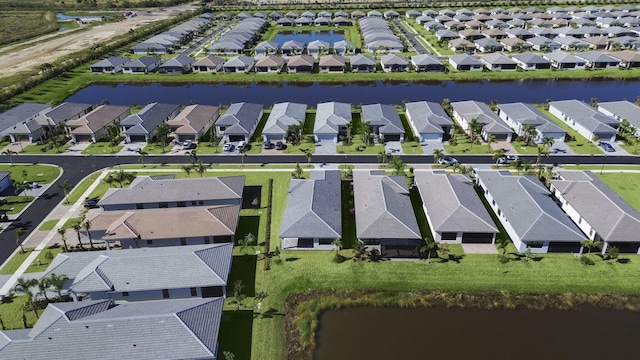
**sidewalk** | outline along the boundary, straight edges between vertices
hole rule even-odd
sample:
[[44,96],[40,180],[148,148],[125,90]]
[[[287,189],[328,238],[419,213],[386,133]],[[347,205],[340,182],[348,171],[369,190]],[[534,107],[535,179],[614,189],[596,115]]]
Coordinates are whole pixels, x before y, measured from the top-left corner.
[[[46,249],[51,241],[58,238],[57,230],[63,226],[69,219],[78,216],[84,206],[84,199],[90,195],[100,183],[101,180],[106,176],[107,172],[103,171],[97,178],[72,206],[65,206],[59,205],[43,222],[49,219],[56,219],[62,215],[55,227],[50,231],[46,232],[42,231],[35,231],[22,243],[36,244],[35,248],[16,271],[0,288],[0,298],[6,296],[13,287],[18,279],[23,276],[25,272],[30,265],[36,258],[43,249]],[[18,248],[14,254],[21,250]],[[46,235],[41,239],[42,235]]]

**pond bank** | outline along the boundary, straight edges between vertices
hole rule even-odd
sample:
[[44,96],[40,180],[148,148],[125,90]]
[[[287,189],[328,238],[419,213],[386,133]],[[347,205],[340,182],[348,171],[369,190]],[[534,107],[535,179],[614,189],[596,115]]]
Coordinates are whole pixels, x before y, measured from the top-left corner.
[[616,294],[582,294],[572,293],[554,294],[494,292],[478,293],[430,292],[393,292],[383,291],[317,290],[292,295],[288,297],[286,302],[285,337],[287,341],[286,347],[289,360],[311,360],[316,350],[316,340],[320,317],[325,311],[361,307],[392,308],[410,309],[435,307],[486,310],[510,310],[521,309],[542,311],[551,309],[564,310],[580,309],[588,305],[595,308],[640,311],[640,295]]

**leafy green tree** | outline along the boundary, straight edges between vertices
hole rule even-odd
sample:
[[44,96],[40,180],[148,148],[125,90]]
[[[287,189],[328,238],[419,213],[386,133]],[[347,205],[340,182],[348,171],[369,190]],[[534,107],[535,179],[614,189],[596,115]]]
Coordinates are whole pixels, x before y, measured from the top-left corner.
[[215,151],[215,153],[219,153],[218,152],[219,145],[223,138],[223,137],[216,134],[215,133],[215,132],[212,128],[210,136],[211,146],[212,147],[213,147]]
[[469,134],[470,142],[471,146],[478,141],[479,136],[481,133],[484,125],[478,121],[478,118],[472,118],[469,124]]
[[90,232],[92,224],[91,223],[89,220],[85,220],[82,224],[82,226],[86,232],[89,240],[91,250],[92,249],[94,249],[94,245],[92,239],[91,232]]
[[583,240],[580,242],[583,247],[588,249],[587,257],[590,257],[590,252],[591,254],[592,249],[598,248],[602,243],[601,241],[597,241],[593,239],[588,239],[590,240]]
[[239,310],[245,297],[246,297],[243,292],[245,287],[242,281],[243,280],[235,280],[234,283],[234,295],[236,299],[237,303],[237,306],[236,310]]
[[62,190],[65,195],[65,203],[69,204],[68,197],[68,196],[70,192],[73,188],[73,185],[67,180],[64,181],[64,182],[58,185],[58,187]]
[[392,166],[396,175],[400,175],[404,174],[404,164],[402,160],[399,156],[395,156],[392,160]]
[[526,146],[531,146],[533,145],[533,141],[535,137],[537,134],[537,130],[534,125],[530,124],[531,123],[527,123],[522,126],[522,130],[524,141]]
[[339,251],[342,250],[343,244],[341,238],[336,238],[332,243],[332,245],[334,245],[336,249],[336,254],[339,254]]

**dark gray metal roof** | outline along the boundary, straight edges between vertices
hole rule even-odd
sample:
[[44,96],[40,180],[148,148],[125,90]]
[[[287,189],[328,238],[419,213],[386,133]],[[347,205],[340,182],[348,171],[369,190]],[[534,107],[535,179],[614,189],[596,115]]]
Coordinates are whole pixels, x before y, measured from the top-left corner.
[[404,134],[404,127],[397,111],[393,105],[383,104],[371,104],[361,106],[362,116],[362,121],[372,126],[380,126],[380,134]]
[[287,202],[282,222],[280,234],[280,238],[336,238],[342,236],[341,196],[341,174],[339,170],[313,171],[310,179],[292,180],[289,187]]
[[137,113],[128,116],[128,117],[121,121],[121,125],[127,127],[131,127],[125,132],[130,135],[135,135],[150,134],[162,122],[169,119],[171,115],[179,110],[180,106],[175,104],[156,103],[158,102],[149,104]]

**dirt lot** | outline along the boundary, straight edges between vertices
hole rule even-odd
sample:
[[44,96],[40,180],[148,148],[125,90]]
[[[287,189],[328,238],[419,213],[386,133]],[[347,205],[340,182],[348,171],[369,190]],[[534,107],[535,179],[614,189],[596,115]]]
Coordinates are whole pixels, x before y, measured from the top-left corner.
[[[126,33],[130,29],[134,29],[156,21],[162,20],[182,12],[191,10],[190,6],[181,6],[161,10],[157,9],[149,11],[139,11],[138,16],[126,19],[119,22],[93,26],[87,31],[71,31],[63,37],[58,33],[46,35],[32,40],[28,42],[0,49],[0,77],[6,77],[26,70],[37,69],[42,63],[50,63],[63,56],[81,49],[87,48],[108,38]],[[32,44],[27,47],[23,49],[24,44]]]

